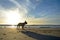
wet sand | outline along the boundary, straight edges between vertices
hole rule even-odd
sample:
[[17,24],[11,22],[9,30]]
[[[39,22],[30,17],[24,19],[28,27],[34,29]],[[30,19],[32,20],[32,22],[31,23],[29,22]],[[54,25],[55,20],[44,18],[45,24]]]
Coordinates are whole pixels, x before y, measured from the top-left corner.
[[54,35],[44,35],[47,34],[46,31],[42,31],[41,29],[37,30],[39,29],[30,29],[22,30],[18,30],[14,28],[0,28],[0,40],[60,40],[60,37],[59,36],[55,36],[58,35],[59,34],[60,36],[59,31],[54,37]]

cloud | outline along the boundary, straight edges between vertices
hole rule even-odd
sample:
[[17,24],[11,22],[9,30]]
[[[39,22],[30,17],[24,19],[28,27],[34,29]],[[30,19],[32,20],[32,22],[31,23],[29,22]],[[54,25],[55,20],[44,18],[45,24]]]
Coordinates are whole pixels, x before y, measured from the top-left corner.
[[0,0],[0,6],[4,7],[5,9],[9,9],[13,7],[15,7],[15,5],[11,2],[8,0]]
[[[20,13],[19,8],[8,9],[7,11],[6,9],[2,9],[2,10],[0,10],[0,23],[2,22],[2,23],[6,23],[6,21],[8,21],[7,18],[10,19],[11,21],[14,21],[12,19],[10,19],[11,18],[10,16],[13,16],[12,18],[14,19],[17,20],[17,18],[18,18],[18,20],[24,20],[23,18],[25,18],[26,15],[25,15],[25,12],[24,11],[21,11]],[[16,15],[16,17],[18,17],[15,19],[15,15]],[[10,16],[9,15],[10,15]],[[14,15],[14,16],[13,15]],[[14,17],[14,18],[13,17]]]
[[[28,21],[28,24],[60,24],[60,22],[59,21],[60,19],[58,17],[55,17],[55,16],[54,17],[50,17],[54,15],[50,15],[50,14],[48,15],[48,12],[44,10],[39,13],[37,12],[39,17],[37,18],[34,15],[37,15],[35,14],[33,15],[31,13],[33,13],[31,11],[33,10],[33,11],[36,9],[37,5],[39,5],[40,3],[38,3],[40,1],[42,2],[41,0],[35,0],[36,1],[36,4],[35,4],[31,1],[30,0],[24,0],[25,2],[20,3],[17,0],[8,0],[16,5],[16,7],[13,7],[11,9],[6,9],[4,7],[0,5],[0,23],[4,23],[6,20],[7,17],[6,17],[6,14],[8,14],[16,11],[18,11],[16,12],[17,13],[19,14],[19,16],[21,16],[22,17],[22,20],[27,20]],[[29,15],[28,14],[29,14]],[[55,17],[55,18],[54,17]]]
[[5,11],[4,10],[0,10],[0,22],[1,24],[5,22],[5,12],[4,14]]
[[20,8],[23,7],[15,0],[8,0],[14,3],[15,4]]
[[28,13],[28,11],[24,6],[23,8],[22,4],[20,4],[15,0],[9,0],[12,2],[19,8],[20,14],[24,14],[24,15]]
[[38,25],[36,24],[41,25],[46,25],[44,24],[51,25],[60,25],[60,19],[58,18],[40,18],[30,17],[32,18],[27,18],[28,24],[33,24]]

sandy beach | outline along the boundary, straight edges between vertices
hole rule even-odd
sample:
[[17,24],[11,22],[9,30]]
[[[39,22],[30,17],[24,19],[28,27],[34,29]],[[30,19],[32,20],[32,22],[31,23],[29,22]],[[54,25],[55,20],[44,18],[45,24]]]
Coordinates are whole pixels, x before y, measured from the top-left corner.
[[[59,31],[60,31],[60,29],[56,29],[57,30],[53,29],[53,30],[49,29],[46,30],[46,29],[25,29],[25,30],[22,30],[20,29],[20,30],[17,30],[16,28],[0,28],[0,40],[60,40],[60,32]],[[50,31],[49,30],[50,30]],[[55,30],[55,31],[54,30]]]

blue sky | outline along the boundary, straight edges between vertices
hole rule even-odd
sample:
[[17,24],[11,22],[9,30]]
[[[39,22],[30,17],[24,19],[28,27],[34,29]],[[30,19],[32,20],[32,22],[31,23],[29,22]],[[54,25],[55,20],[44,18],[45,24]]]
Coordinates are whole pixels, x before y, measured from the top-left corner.
[[[23,19],[24,17],[26,21],[27,20],[30,24],[60,24],[60,0],[0,0],[0,10],[3,10],[1,11],[0,12],[0,14],[4,15],[4,13],[2,14],[1,12],[3,12],[6,10],[12,10],[18,8],[19,12],[23,11],[23,13],[19,13],[19,14],[23,14]],[[0,16],[0,20],[1,18],[0,22],[2,20],[6,17],[4,16]],[[1,19],[2,17],[3,19]],[[33,19],[33,20],[32,21],[32,19]]]

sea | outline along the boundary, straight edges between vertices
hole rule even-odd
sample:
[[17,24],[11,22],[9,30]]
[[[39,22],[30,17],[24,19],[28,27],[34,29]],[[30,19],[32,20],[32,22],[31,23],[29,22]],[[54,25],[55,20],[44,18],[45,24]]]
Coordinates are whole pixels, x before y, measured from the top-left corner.
[[[23,27],[28,28],[60,28],[60,25],[26,25]],[[17,28],[17,26],[15,25],[0,25],[0,28]]]

